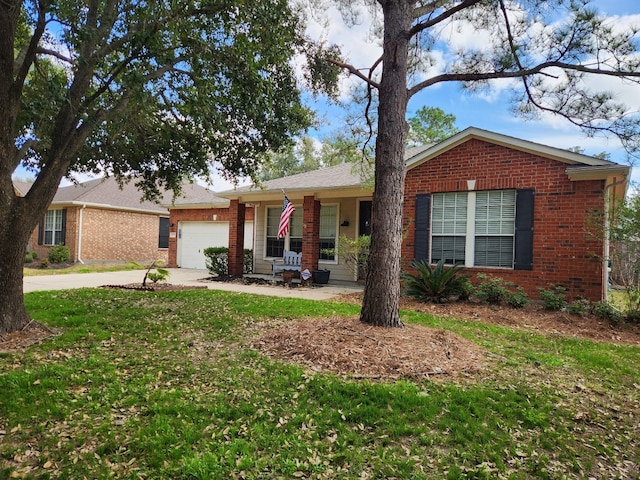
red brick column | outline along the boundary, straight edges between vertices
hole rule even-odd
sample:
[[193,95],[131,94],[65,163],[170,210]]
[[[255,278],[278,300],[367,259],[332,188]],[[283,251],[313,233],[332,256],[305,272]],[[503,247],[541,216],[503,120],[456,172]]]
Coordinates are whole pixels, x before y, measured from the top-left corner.
[[305,196],[303,206],[303,226],[302,259],[302,270],[308,269],[311,272],[318,269],[319,247],[320,213],[320,200],[315,200],[315,196]]
[[244,236],[245,204],[240,204],[238,200],[231,200],[229,210],[229,242],[228,265],[230,276],[243,276],[244,254]]

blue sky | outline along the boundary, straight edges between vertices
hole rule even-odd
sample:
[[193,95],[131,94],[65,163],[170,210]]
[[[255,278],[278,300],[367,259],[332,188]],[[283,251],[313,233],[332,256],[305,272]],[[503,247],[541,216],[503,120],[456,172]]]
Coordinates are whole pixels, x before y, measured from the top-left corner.
[[[450,83],[430,87],[415,96],[409,104],[408,117],[423,105],[437,107],[457,117],[456,127],[461,130],[470,126],[477,127],[560,148],[582,147],[586,154],[597,154],[604,151],[609,153],[613,161],[625,163],[625,155],[615,140],[600,137],[587,138],[565,120],[545,116],[537,121],[526,121],[515,116],[510,110],[508,84],[504,83],[490,92],[477,95],[463,92],[458,84]],[[310,35],[327,39],[331,43],[338,43],[346,49],[352,63],[358,67],[369,66],[379,54],[375,46],[367,37],[370,22],[365,21],[359,26],[350,28],[343,24],[340,16],[336,11],[328,13],[330,19],[328,32],[319,26],[309,28]],[[596,0],[591,3],[602,12],[615,17],[615,24],[627,24],[640,26],[640,2],[636,0]],[[320,115],[327,122],[318,130],[310,133],[320,140],[329,133],[341,129],[345,111],[338,107],[330,106],[321,100],[314,103]],[[629,102],[632,108],[640,111],[640,86],[619,86],[608,80],[602,80],[602,87],[618,92],[619,97]],[[219,191],[231,188],[232,184],[215,177],[212,189]],[[633,172],[634,179],[640,182],[640,167]],[[18,171],[17,176],[27,177],[25,173]]]
[[[494,90],[477,95],[462,91],[460,85],[453,83],[445,83],[425,89],[414,97],[409,103],[407,116],[412,116],[416,110],[423,106],[439,107],[446,112],[456,116],[456,127],[461,130],[470,126],[481,128],[560,148],[570,148],[578,146],[584,149],[584,153],[592,155],[604,152],[610,153],[612,160],[621,163],[626,163],[626,155],[616,140],[601,137],[587,138],[565,120],[558,117],[545,116],[537,120],[526,120],[513,114],[510,109],[511,105],[509,101],[512,90],[504,83]],[[371,64],[371,59],[378,55],[375,51],[369,55],[365,52],[366,44],[361,41],[364,31],[354,32],[340,25],[339,15],[332,18],[332,28],[337,32],[333,36],[329,33],[329,40],[345,46],[353,46],[350,61],[359,68]],[[640,25],[640,3],[636,0],[598,0],[591,2],[593,6],[606,15],[615,17],[614,24]],[[635,111],[640,110],[640,86],[618,85],[610,80],[594,80],[592,87],[614,91],[618,99],[622,99]],[[337,120],[336,124],[324,125],[319,135],[339,128],[343,113],[338,107],[329,107],[319,104],[320,110],[325,118]],[[633,176],[635,180],[640,180],[640,172],[634,171]],[[357,63],[359,57],[369,57],[363,62]]]

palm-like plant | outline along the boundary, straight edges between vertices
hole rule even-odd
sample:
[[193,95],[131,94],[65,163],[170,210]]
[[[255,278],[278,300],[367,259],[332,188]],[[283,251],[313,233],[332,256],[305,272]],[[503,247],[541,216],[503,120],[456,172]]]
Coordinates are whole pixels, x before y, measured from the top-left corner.
[[445,268],[444,264],[444,260],[440,260],[435,266],[430,265],[426,260],[412,262],[411,267],[417,272],[414,274],[407,272],[402,273],[406,294],[420,301],[429,301],[441,303],[454,296],[467,296],[470,289],[470,283],[467,276],[460,273],[463,267],[458,265]]

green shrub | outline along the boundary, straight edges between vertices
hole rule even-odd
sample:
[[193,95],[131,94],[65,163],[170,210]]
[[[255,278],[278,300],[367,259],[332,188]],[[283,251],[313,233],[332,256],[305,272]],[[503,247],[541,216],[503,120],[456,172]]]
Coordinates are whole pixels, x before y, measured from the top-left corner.
[[161,268],[156,268],[156,272],[149,272],[146,277],[154,283],[160,282],[166,280],[170,273],[168,270]]
[[243,272],[245,274],[252,273],[253,271],[253,253],[252,249],[244,249],[244,253]]
[[640,310],[628,310],[625,316],[625,320],[630,323],[636,323],[640,324]]
[[31,252],[27,251],[26,253],[25,251],[24,263],[32,263],[37,257],[38,256],[34,253],[36,252]]
[[510,292],[507,287],[511,285],[511,283],[504,280],[504,279],[483,274],[478,274],[477,277],[480,281],[474,289],[473,296],[485,304],[498,305],[506,301],[509,297]]
[[[210,274],[218,276],[228,276],[228,253],[229,249],[226,247],[207,247],[203,252],[206,258],[206,267]],[[252,273],[253,269],[253,251],[250,249],[244,249],[243,264],[243,274]]]
[[209,247],[202,250],[206,258],[206,268],[211,275],[222,276],[228,276],[228,247]]
[[509,289],[506,300],[507,304],[513,308],[523,308],[530,303],[528,296],[522,287],[518,286],[515,291],[510,291]]
[[614,306],[610,303],[601,301],[593,304],[593,310],[594,314],[601,318],[609,321],[614,324],[619,324],[622,320],[623,317],[621,312]]
[[558,286],[551,286],[551,288],[547,289],[538,286],[539,295],[545,309],[552,311],[558,311],[564,309],[567,305],[564,292],[565,288],[561,286],[557,285]]
[[584,316],[591,310],[591,304],[588,299],[582,298],[578,298],[567,306],[567,311],[573,315]]
[[411,267],[416,271],[416,275],[408,272],[402,272],[402,278],[404,281],[407,295],[422,301],[442,302],[447,300],[452,297],[464,295],[467,288],[468,281],[467,277],[460,274],[462,267],[458,265],[445,268],[443,259],[434,267],[424,260],[412,262]]
[[48,259],[50,263],[62,263],[67,262],[70,258],[70,249],[63,244],[59,244],[50,248],[48,254]]

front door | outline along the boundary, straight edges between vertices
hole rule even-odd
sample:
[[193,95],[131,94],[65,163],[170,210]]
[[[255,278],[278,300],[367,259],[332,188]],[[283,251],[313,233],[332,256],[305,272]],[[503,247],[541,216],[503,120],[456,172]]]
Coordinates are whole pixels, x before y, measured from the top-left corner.
[[366,235],[371,235],[371,219],[372,205],[372,201],[360,201],[359,206],[359,223],[358,234],[359,236]]

